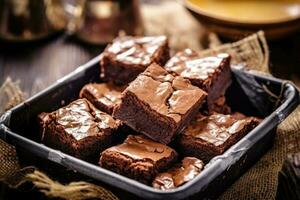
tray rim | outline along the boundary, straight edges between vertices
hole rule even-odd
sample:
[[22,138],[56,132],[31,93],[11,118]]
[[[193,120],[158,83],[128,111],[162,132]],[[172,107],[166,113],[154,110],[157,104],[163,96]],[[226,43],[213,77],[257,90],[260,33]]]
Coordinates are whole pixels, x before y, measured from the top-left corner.
[[[174,199],[181,199],[200,191],[205,188],[207,184],[216,178],[221,172],[217,173],[215,169],[227,167],[222,165],[220,159],[216,159],[207,167],[193,180],[175,189],[167,191],[162,191],[116,173],[87,162],[81,160],[57,150],[51,148],[13,132],[8,127],[11,114],[23,108],[27,104],[61,86],[65,81],[70,80],[77,76],[82,74],[86,69],[98,64],[102,56],[102,53],[85,64],[80,66],[72,72],[61,78],[51,85],[20,104],[11,109],[1,116],[0,121],[0,139],[4,139],[4,141],[13,140],[14,144],[22,146],[35,155],[50,160],[66,167],[84,174],[88,176],[92,175],[88,170],[95,170],[97,177],[93,176],[95,179],[135,194],[135,195],[150,198],[160,199],[168,197]],[[240,148],[241,144],[247,145],[250,147],[255,143],[249,144],[249,141],[258,142],[261,138],[285,119],[296,107],[299,103],[299,94],[297,89],[291,82],[280,79],[251,72],[244,72],[252,74],[256,78],[264,79],[281,84],[284,83],[285,90],[289,91],[284,101],[277,109],[264,119],[261,123],[238,142],[227,150],[223,155],[231,151],[236,148]],[[266,134],[257,134],[257,132],[263,132]],[[245,150],[242,155],[246,154]],[[197,184],[197,188],[193,187]],[[206,181],[200,181],[204,179]],[[234,71],[238,69],[233,69]]]

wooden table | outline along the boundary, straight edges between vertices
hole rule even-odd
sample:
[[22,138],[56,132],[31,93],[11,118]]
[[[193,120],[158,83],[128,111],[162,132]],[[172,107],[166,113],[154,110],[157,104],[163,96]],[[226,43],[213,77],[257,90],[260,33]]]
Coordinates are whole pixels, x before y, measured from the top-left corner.
[[4,81],[7,76],[9,76],[14,80],[20,80],[21,84],[21,89],[29,96],[30,96],[45,88],[54,82],[59,78],[67,74],[97,55],[103,50],[104,46],[88,46],[81,44],[73,38],[69,38],[63,34],[59,34],[52,38],[34,43],[22,44],[14,44],[16,45],[0,43],[0,84]]
[[[80,65],[85,63],[93,57],[101,53],[104,47],[102,46],[90,46],[82,44],[72,38],[69,38],[62,34],[61,34],[49,39],[34,43],[23,44],[15,45],[0,43],[0,85],[8,75],[14,80],[20,80],[21,84],[21,89],[27,93],[28,97],[43,89],[61,77],[72,71]],[[300,34],[296,34],[284,40],[270,43],[271,59],[270,69],[274,75],[282,78],[291,79],[300,84]],[[22,194],[13,190],[9,190],[5,189],[4,196],[3,195],[0,188],[0,199],[10,199]],[[28,198],[35,198],[40,195],[29,193],[25,193]]]

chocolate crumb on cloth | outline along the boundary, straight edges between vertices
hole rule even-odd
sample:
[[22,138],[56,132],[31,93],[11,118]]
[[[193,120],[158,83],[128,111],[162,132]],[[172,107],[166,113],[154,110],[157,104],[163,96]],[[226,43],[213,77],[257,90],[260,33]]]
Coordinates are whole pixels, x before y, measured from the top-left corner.
[[171,148],[167,146],[153,141],[144,136],[140,135],[129,135],[125,141],[121,144],[107,149],[101,153],[101,157],[99,163],[100,166],[115,172],[134,179],[147,184],[151,182],[157,173],[161,172],[168,169],[177,159],[177,155],[176,151]]
[[114,109],[113,116],[118,119],[119,119],[134,130],[147,136],[156,141],[167,144],[171,142],[177,134],[187,126],[190,121],[196,114],[206,98],[206,93],[197,87],[191,85],[190,81],[179,76],[174,77],[163,68],[156,64],[152,64],[129,85],[123,93],[120,104]]
[[109,44],[105,49],[102,54],[103,56],[100,62],[101,74],[100,76],[106,81],[110,81],[114,83],[120,85],[126,85],[132,81],[151,64],[155,62],[163,66],[170,57],[169,53],[168,38],[165,36],[153,36],[143,37],[123,36],[117,38],[113,40],[112,44]]
[[42,137],[42,142],[48,146],[58,149],[83,160],[94,160],[99,153],[106,148],[112,145],[119,137],[117,132],[121,125],[121,121],[113,119],[113,117],[103,112],[98,110],[89,102],[85,99],[79,99],[72,102],[68,105],[50,113],[42,113],[38,116],[40,124]]
[[203,170],[204,164],[202,161],[196,158],[192,157],[185,157],[182,161],[166,171],[157,175],[152,183],[152,187],[162,190],[167,190],[174,189],[192,180]]

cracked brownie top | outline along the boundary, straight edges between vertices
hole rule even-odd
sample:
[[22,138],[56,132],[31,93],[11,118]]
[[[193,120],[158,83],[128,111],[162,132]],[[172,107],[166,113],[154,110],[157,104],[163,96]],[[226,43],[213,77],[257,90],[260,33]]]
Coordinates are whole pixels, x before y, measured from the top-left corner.
[[173,189],[180,186],[181,185],[192,180],[203,170],[204,164],[202,161],[194,157],[185,157],[182,161],[171,168],[165,172],[161,173],[157,175],[152,183],[153,187],[158,189],[165,190]]
[[259,123],[259,120],[253,117],[247,117],[242,115],[238,113],[233,115],[225,115],[216,113],[209,116],[204,116],[200,114],[195,118],[185,130],[184,135],[192,136],[203,140],[211,143],[216,146],[222,145],[230,136],[239,132],[247,125],[253,122]]
[[73,136],[76,140],[80,140],[89,136],[94,136],[94,135],[110,133],[110,130],[116,128],[120,125],[120,121],[114,119],[109,115],[96,109],[94,106],[85,99],[79,99],[74,101],[68,105],[57,110],[51,113],[43,113],[39,115],[45,123],[45,125],[53,123],[57,128],[62,129],[67,133]]
[[191,85],[190,81],[178,76],[175,77],[167,72],[165,69],[156,64],[152,64],[130,84],[126,90],[131,92],[135,94],[140,100],[149,105],[152,109],[161,114],[173,118],[177,122],[181,120],[181,116],[187,112],[201,99],[203,100],[206,96],[205,92],[197,87]]
[[176,74],[186,78],[193,79],[205,80],[211,77],[222,65],[226,60],[230,58],[231,57],[227,54],[223,53],[224,54],[218,54],[218,55],[214,57],[210,57],[200,58],[199,54],[197,52],[190,49],[185,49],[184,51],[180,52],[179,52],[166,63],[165,67],[167,71],[176,73]]
[[80,93],[80,97],[82,98],[86,98],[91,102],[99,109],[110,114],[111,114],[113,107],[117,104],[121,102],[122,91],[124,90],[124,87],[119,87],[112,84],[104,83],[99,83],[101,84],[95,83],[90,83],[92,84],[88,84],[83,87]]
[[113,152],[117,152],[126,156],[130,157],[131,159],[138,160],[150,160],[154,162],[161,160],[161,159],[170,157],[172,153],[176,153],[174,150],[167,146],[153,141],[141,135],[129,135],[125,141],[121,144],[110,148],[105,151],[106,152],[108,151]]
[[115,39],[112,44],[107,47],[105,51],[105,54],[109,55],[115,59],[113,60],[124,62],[129,64],[133,64],[148,65],[153,62],[154,59],[156,54],[159,50],[163,46],[167,45],[168,41],[166,36],[141,37],[136,37],[126,36],[124,37],[120,37]]

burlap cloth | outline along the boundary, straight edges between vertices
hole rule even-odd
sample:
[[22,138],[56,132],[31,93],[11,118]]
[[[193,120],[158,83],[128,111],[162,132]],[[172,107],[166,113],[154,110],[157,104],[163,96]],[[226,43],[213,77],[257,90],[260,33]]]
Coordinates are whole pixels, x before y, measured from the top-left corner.
[[[274,147],[268,152],[249,170],[242,176],[226,191],[220,197],[220,199],[275,199],[277,184],[277,175],[287,154],[300,151],[300,107],[298,107],[278,128]],[[64,185],[52,180],[43,173],[32,167],[29,167],[21,169],[19,164],[17,155],[14,147],[0,140],[0,180],[12,187],[16,188],[26,181],[30,181],[42,192],[49,197],[58,197],[64,199],[86,199],[93,198],[114,200],[118,198],[109,191],[100,186],[85,182],[74,182]],[[213,34],[208,34],[208,39],[211,49],[202,51],[203,56],[211,55],[220,52],[227,52],[231,54],[233,58],[233,63],[245,63],[249,69],[253,69],[264,73],[268,73],[269,55],[267,44],[263,32],[259,33],[232,44],[219,45],[217,37]],[[23,97],[22,93],[17,83],[14,83],[8,78],[0,89],[0,112],[22,101]],[[177,48],[189,47],[190,41],[183,41]],[[178,6],[176,13],[183,12]],[[174,36],[175,40],[181,36]],[[203,47],[199,46],[197,49],[201,50]],[[187,37],[183,34],[182,37]]]

